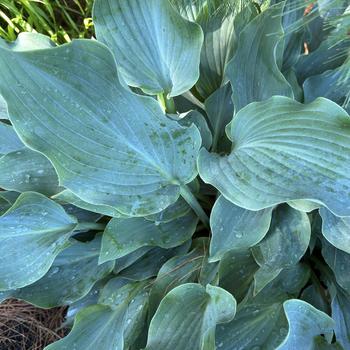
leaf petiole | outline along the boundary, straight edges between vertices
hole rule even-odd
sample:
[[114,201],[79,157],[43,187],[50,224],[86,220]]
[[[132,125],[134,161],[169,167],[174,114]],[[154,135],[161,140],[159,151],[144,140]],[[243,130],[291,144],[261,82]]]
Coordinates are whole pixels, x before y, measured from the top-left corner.
[[187,185],[182,185],[180,188],[180,193],[181,195],[184,199],[191,207],[197,215],[202,222],[205,227],[205,228],[209,229],[209,219],[207,215],[199,203],[197,199],[190,190]]

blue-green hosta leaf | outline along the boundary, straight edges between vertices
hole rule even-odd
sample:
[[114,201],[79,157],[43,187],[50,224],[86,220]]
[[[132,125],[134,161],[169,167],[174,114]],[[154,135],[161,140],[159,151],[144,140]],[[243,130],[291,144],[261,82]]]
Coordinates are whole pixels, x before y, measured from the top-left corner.
[[0,94],[0,119],[8,119],[7,106],[6,102],[2,96]]
[[319,209],[321,205],[317,203],[311,201],[305,200],[294,200],[292,201],[288,201],[288,204],[293,208],[300,211],[308,213],[314,210]]
[[303,85],[305,102],[310,102],[320,96],[325,97],[341,105],[345,102],[346,97],[350,90],[350,79],[341,79],[343,72],[343,66],[333,70],[329,70],[321,74],[309,77],[304,83]]
[[203,349],[210,350],[215,350],[215,328],[218,323],[223,323],[231,321],[235,314],[236,308],[236,302],[232,295],[221,288],[212,286],[208,284],[206,288],[198,284],[189,283],[177,287],[168,293],[162,301],[156,313],[152,319],[149,330],[147,346],[145,350],[199,350]]
[[59,191],[58,178],[54,168],[48,159],[40,153],[27,149],[23,149],[21,150],[12,152],[7,154],[0,158],[0,187],[7,190],[21,192],[32,191],[41,193],[50,196],[57,193]]
[[344,350],[344,348],[338,342],[330,344],[323,336],[318,336],[313,339],[313,341],[312,350]]
[[164,263],[175,256],[179,255],[184,254],[189,250],[190,245],[190,241],[189,241],[177,247],[169,249],[165,249],[157,247],[153,248],[148,251],[142,256],[132,264],[121,271],[119,275],[129,280],[141,281],[157,276],[160,269]]
[[235,55],[229,64],[226,73],[233,87],[233,100],[235,111],[238,111],[253,101],[260,101],[265,100],[275,95],[284,95],[289,97],[293,97],[293,92],[291,87],[283,75],[280,70],[283,52],[279,52],[279,43],[283,36],[283,30],[281,20],[284,3],[280,3],[275,5],[264,11],[252,20],[243,30],[240,34]]
[[115,217],[123,217],[125,216],[112,207],[107,205],[97,205],[86,202],[79,198],[79,197],[69,190],[66,189],[62,191],[51,197],[54,199],[62,202],[71,204],[82,209],[90,211],[108,216]]
[[304,37],[304,26],[302,22],[305,10],[305,6],[301,6],[297,1],[293,0],[286,0],[283,13],[282,23],[285,35],[284,36],[284,41],[283,64],[282,69],[284,72],[288,70],[294,66],[301,54],[303,45]]
[[349,295],[350,293],[350,277],[349,273],[350,265],[350,255],[342,250],[338,249],[332,245],[324,239],[322,242],[322,254],[326,262],[333,271],[337,282]]
[[253,281],[255,272],[257,271],[259,267],[254,258],[250,250],[244,251],[231,251],[225,254],[221,260],[219,266],[219,286],[230,292],[236,298],[237,302],[241,302],[246,295]]
[[[176,201],[179,196],[180,187],[177,183],[190,183],[196,175],[195,161],[201,142],[199,131],[195,126],[184,128],[165,117],[158,103],[154,99],[133,94],[123,88],[119,82],[114,59],[111,53],[104,45],[92,40],[76,40],[69,44],[50,49],[25,52],[14,52],[1,48],[0,69],[7,84],[0,82],[0,89],[8,104],[10,118],[22,140],[28,145],[48,157],[57,171],[61,184],[83,200],[96,205],[108,205],[127,215],[143,216],[159,212]],[[84,56],[84,66],[80,64]]]
[[286,79],[292,88],[293,89],[294,99],[299,102],[304,102],[304,95],[303,90],[299,83],[297,79],[296,73],[295,73],[294,69],[291,68],[286,71],[283,72],[284,75]]
[[[292,268],[283,270],[277,278],[259,294],[253,298],[249,293],[244,301],[239,304],[235,318],[230,323],[218,326],[216,341],[217,349],[224,350],[236,350],[275,349],[284,339],[288,331],[288,324],[283,309],[283,302],[292,296],[298,294],[309,278],[309,271],[305,266],[298,264]],[[238,284],[240,280],[233,274],[231,284]]]
[[90,306],[81,310],[77,315],[71,332],[63,339],[45,348],[45,350],[54,350],[77,349],[91,350],[95,349],[104,350],[122,350],[129,347],[128,342],[133,341],[132,337],[137,337],[140,327],[145,321],[145,312],[147,304],[147,294],[143,289],[145,284],[120,282],[117,278],[108,282],[104,289],[100,298],[99,304]]
[[349,254],[350,254],[350,217],[338,217],[333,214],[328,210],[324,208],[320,208],[319,212],[322,218],[322,233],[325,238],[333,245],[337,248]]
[[233,117],[234,109],[232,101],[232,90],[230,84],[225,85],[216,91],[210,96],[206,99],[205,104],[205,108],[213,135],[212,150],[216,152],[229,152],[231,148],[231,142],[227,137],[225,132],[225,128],[227,124],[231,121]]
[[143,218],[135,218],[121,219],[115,218],[110,221],[103,234],[100,261],[99,263],[120,258],[144,246],[156,246],[167,249],[175,247],[185,242],[190,239],[195,231],[198,221],[197,217],[192,211],[185,215],[167,223],[152,222]]
[[269,231],[263,240],[257,245],[252,248],[253,255],[260,267],[254,277],[255,281],[255,294],[260,291],[273,279],[280,273],[282,269],[290,267],[298,263],[298,262],[305,253],[308,247],[311,235],[311,226],[307,214],[294,209],[286,205],[279,207],[274,211]]
[[331,302],[332,312],[332,317],[335,322],[335,327],[334,329],[337,341],[342,345],[344,349],[350,348],[350,295],[343,290],[337,286],[335,294],[332,298],[332,304]]
[[13,128],[13,127],[0,121],[0,156],[11,152],[20,150],[24,148],[26,148],[18,137]]
[[202,140],[202,146],[209,150],[212,144],[212,135],[207,123],[207,122],[203,115],[199,112],[195,110],[194,110],[187,113],[183,114],[180,115],[179,123],[184,126],[189,127],[192,123],[196,125],[199,130],[201,134]]
[[49,308],[61,305],[71,304],[85,296],[96,282],[109,274],[113,270],[114,262],[107,262],[98,266],[98,259],[100,247],[100,240],[97,239],[87,243],[76,242],[71,246],[62,251],[56,258],[47,274],[35,283],[12,292],[11,297],[24,300],[40,307],[45,308]]
[[169,0],[170,2],[179,13],[185,18],[193,22],[195,22],[199,14],[206,8],[207,4],[207,0]]
[[156,223],[168,223],[172,221],[189,213],[191,209],[191,208],[187,203],[181,196],[176,202],[157,214],[150,215],[145,217],[146,220],[148,220],[152,221]]
[[40,194],[32,192],[28,192],[19,196],[14,205],[4,214],[0,218],[0,238],[1,242],[0,247],[0,290],[5,290],[23,287],[36,281],[46,274],[58,254],[69,245],[68,240],[77,224],[75,219],[66,214],[62,207]]
[[276,349],[281,350],[293,350],[298,348],[305,350],[313,350],[314,337],[323,334],[331,340],[333,334],[334,322],[328,315],[323,312],[318,310],[309,304],[301,300],[293,299],[285,302],[283,306],[288,320],[289,328],[288,334],[282,344]]
[[210,247],[210,257],[211,261],[220,260],[228,250],[244,251],[260,242],[266,234],[270,226],[272,211],[273,207],[258,211],[251,211],[237,206],[223,197],[221,195],[217,200],[212,210],[210,218],[210,225],[212,233],[212,237]]
[[324,312],[327,313],[329,312],[329,306],[328,301],[325,300],[323,295],[320,292],[320,287],[315,285],[314,283],[304,289],[300,297],[300,299],[310,304],[319,310]]
[[335,214],[341,216],[350,215],[350,117],[341,107],[326,99],[320,98],[308,105],[304,105],[285,97],[277,96],[263,102],[252,103],[239,112],[229,126],[234,147],[230,155],[223,157],[201,150],[198,163],[199,173],[204,181],[213,185],[228,199],[238,206],[252,210],[259,210],[287,201],[299,199],[308,199],[325,205]]
[[199,78],[199,66],[200,52],[203,40],[203,34],[201,28],[196,24],[182,18],[167,0],[149,0],[145,2],[134,0],[97,0],[94,4],[94,20],[97,38],[111,48],[115,56],[118,68],[128,85],[140,88],[147,93],[152,94],[164,93],[173,96],[180,95],[191,88]]
[[224,81],[224,76],[226,68],[234,53],[234,47],[237,39],[234,28],[234,13],[230,11],[228,14],[226,9],[224,7],[217,9],[213,14],[209,11],[202,11],[197,18],[197,23],[201,25],[204,33],[204,40],[201,53],[200,66],[200,75],[196,84],[196,88],[201,96],[205,99],[221,87]]
[[180,256],[176,256],[166,262],[160,269],[156,279],[153,283],[150,293],[150,312],[152,316],[155,312],[159,304],[169,291],[182,284],[187,283],[196,282],[199,276],[205,254],[201,248],[202,247],[195,247],[192,251],[185,255]]
[[10,47],[14,51],[27,51],[43,49],[53,47],[56,45],[49,37],[39,33],[25,32],[19,34],[16,41],[8,43],[1,39],[0,43],[0,47]]
[[[301,83],[305,81],[308,77],[321,74],[326,71],[335,69],[344,63],[347,56],[346,53],[350,46],[350,40],[342,40],[335,44],[331,39],[326,39],[321,44],[317,49],[306,55],[301,56],[296,66],[296,68],[298,79]],[[330,34],[330,38],[333,36]]]

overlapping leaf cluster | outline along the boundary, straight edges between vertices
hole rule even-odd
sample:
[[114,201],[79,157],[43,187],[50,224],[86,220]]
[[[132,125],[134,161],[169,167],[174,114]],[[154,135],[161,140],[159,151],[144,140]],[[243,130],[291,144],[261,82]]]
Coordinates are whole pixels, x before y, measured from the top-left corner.
[[94,17],[97,40],[77,40],[59,47],[40,34],[21,34],[15,43],[0,42],[0,188],[0,290],[2,299],[15,297],[45,308],[68,304],[68,322],[75,323],[67,337],[49,346],[47,350],[82,349],[176,350],[350,349],[350,339],[350,119],[345,102],[350,89],[349,79],[338,79],[348,60],[349,40],[333,41],[345,27],[333,20],[350,12],[346,1],[317,1],[306,16],[304,6],[293,0],[267,2],[164,0],[95,0]]

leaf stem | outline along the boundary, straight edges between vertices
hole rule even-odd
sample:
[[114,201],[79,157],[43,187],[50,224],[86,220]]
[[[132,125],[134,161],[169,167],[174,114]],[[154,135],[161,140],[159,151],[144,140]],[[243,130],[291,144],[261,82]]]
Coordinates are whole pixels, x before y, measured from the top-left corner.
[[184,199],[191,207],[197,215],[207,229],[209,229],[209,219],[207,215],[199,203],[197,199],[193,194],[187,185],[182,185],[180,188],[180,193],[181,195]]
[[105,224],[90,222],[79,222],[75,229],[77,231],[87,231],[89,230],[102,231],[104,230],[106,226]]
[[176,114],[176,110],[175,103],[173,98],[168,98],[166,94],[164,93],[162,93],[157,95],[158,102],[159,102],[163,110],[167,113],[172,114]]

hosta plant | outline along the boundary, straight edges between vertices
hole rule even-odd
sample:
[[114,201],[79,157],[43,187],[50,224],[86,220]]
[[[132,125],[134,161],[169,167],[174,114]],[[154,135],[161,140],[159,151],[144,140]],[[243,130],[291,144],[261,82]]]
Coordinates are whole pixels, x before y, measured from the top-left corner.
[[58,47],[41,34],[21,34],[13,44],[0,40],[0,188],[0,299],[18,298],[43,308],[68,305],[67,325],[73,327],[65,338],[48,346],[46,350],[140,350],[269,350],[350,349],[350,120],[346,101],[350,88],[348,76],[349,24],[347,1],[315,1],[310,4],[293,0],[264,2],[172,0],[96,0],[94,4],[95,40],[77,40]]

